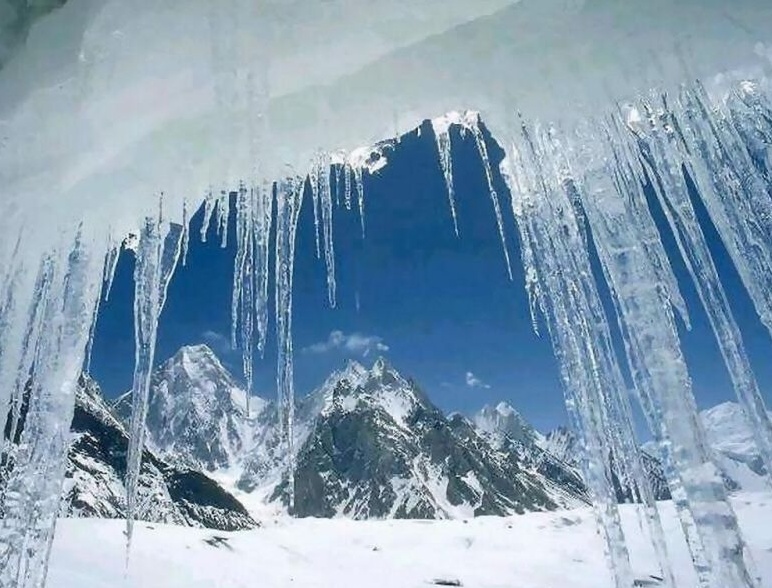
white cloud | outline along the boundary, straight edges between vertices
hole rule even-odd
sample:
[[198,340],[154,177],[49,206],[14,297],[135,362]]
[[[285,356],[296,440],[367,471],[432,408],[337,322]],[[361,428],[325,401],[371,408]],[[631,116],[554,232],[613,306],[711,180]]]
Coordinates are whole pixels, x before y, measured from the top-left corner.
[[202,341],[212,349],[216,354],[222,358],[234,352],[229,338],[221,333],[211,330],[207,330],[202,333],[201,336]]
[[382,337],[371,335],[364,335],[360,333],[356,333],[346,334],[339,330],[333,330],[325,341],[318,342],[303,349],[303,353],[323,354],[331,351],[338,350],[351,354],[356,355],[366,356],[372,352],[385,352],[389,350],[389,346],[384,343]]
[[492,387],[480,379],[472,372],[468,371],[465,376],[466,385],[471,388],[478,388],[489,389]]

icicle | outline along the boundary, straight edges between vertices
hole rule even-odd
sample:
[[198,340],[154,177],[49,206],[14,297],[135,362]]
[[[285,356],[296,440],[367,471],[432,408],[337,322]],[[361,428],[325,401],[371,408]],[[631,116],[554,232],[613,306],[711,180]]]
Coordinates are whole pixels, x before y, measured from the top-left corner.
[[667,472],[671,487],[683,488],[711,569],[713,586],[755,586],[736,519],[727,498],[719,472],[711,460],[698,419],[689,377],[681,351],[667,290],[661,287],[661,277],[649,256],[638,229],[642,225],[625,204],[625,198],[618,196],[608,165],[612,158],[602,151],[603,137],[598,137],[588,125],[587,133],[579,136],[574,154],[577,161],[575,168],[583,170],[581,197],[603,267],[614,297],[631,369],[642,404],[657,439],[669,453],[666,462],[675,465],[677,470]]
[[340,199],[341,189],[343,186],[342,176],[343,172],[343,165],[339,165],[335,164],[333,168],[335,173],[335,193],[336,205],[339,209],[341,204]]
[[239,326],[239,312],[242,301],[242,288],[244,277],[244,268],[247,251],[246,241],[251,239],[251,199],[245,187],[242,183],[237,194],[236,207],[236,222],[235,226],[236,240],[236,251],[232,290],[231,313],[231,348],[237,348],[239,344],[238,330]]
[[345,205],[346,209],[350,211],[352,207],[352,172],[350,164],[345,163],[343,164],[344,170],[344,181]]
[[117,244],[112,246],[107,253],[107,259],[105,263],[105,273],[104,298],[105,303],[109,300],[121,251],[121,244]]
[[318,169],[319,190],[323,231],[325,260],[327,272],[328,300],[331,307],[335,309],[336,303],[336,289],[335,266],[334,244],[333,229],[333,211],[330,178],[331,180],[329,156],[323,155],[319,158]]
[[606,134],[606,140],[613,143],[613,171],[617,192],[621,195],[639,223],[638,227],[642,242],[664,289],[672,305],[679,315],[687,328],[691,328],[689,312],[655,223],[648,209],[642,183],[644,171],[634,147],[629,143],[627,130],[622,131],[620,119],[612,116]]
[[276,189],[277,218],[275,267],[276,271],[276,320],[278,351],[277,383],[280,424],[287,448],[287,462],[288,506],[290,514],[294,511],[295,483],[294,428],[294,401],[292,327],[292,291],[295,241],[296,231],[303,195],[302,185],[296,179],[288,179],[279,184]]
[[182,230],[180,226],[165,223],[160,213],[157,218],[147,217],[140,233],[136,257],[134,314],[135,328],[135,364],[132,389],[132,410],[126,481],[127,503],[127,545],[130,549],[133,532],[134,515],[137,511],[140,469],[144,448],[145,422],[150,386],[150,375],[153,367],[158,321],[165,302],[167,289],[180,255]]
[[254,289],[255,280],[254,267],[254,211],[255,197],[254,188],[249,191],[248,198],[248,218],[244,228],[246,233],[243,275],[241,307],[242,308],[241,327],[242,366],[247,385],[247,402],[246,407],[248,417],[250,414],[250,403],[253,390],[253,376],[252,372],[253,350],[253,340],[255,296]]
[[478,116],[476,122],[471,127],[478,151],[482,161],[495,214],[508,274],[510,280],[513,280],[513,276],[503,222],[502,214],[498,196],[494,186],[493,177],[490,161],[484,137],[480,128],[481,123]]
[[[97,285],[100,281],[104,251],[94,251],[93,242],[80,226],[73,246],[63,246],[52,255],[50,286],[39,301],[45,327],[38,332],[36,341],[26,341],[34,351],[34,373],[23,381],[28,404],[21,441],[13,457],[13,463],[0,510],[4,514],[0,520],[0,586],[12,586],[20,588],[37,588],[45,584],[49,556],[58,513],[62,481],[64,477],[77,382],[83,363],[86,342],[97,299]],[[30,316],[19,313],[12,321],[27,324]],[[4,333],[4,337],[15,337],[21,333]],[[25,294],[35,296],[41,293],[28,290]]]
[[233,278],[232,305],[232,347],[241,347],[243,372],[247,383],[247,414],[249,414],[252,390],[253,328],[253,311],[255,304],[254,284],[255,280],[254,267],[255,231],[255,187],[249,190],[242,184],[237,195],[236,208],[236,242],[237,248]]
[[206,243],[208,234],[216,203],[216,200],[211,189],[205,194],[203,219],[200,232],[201,242]]
[[[5,337],[3,352],[0,358],[0,381],[4,382],[3,389],[6,393],[0,396],[0,414],[11,415],[10,440],[16,437],[24,402],[25,390],[29,380],[44,318],[45,305],[50,293],[53,277],[53,258],[46,254],[40,263],[33,289],[28,291],[18,271],[11,283],[11,288],[15,291],[11,298],[11,305],[5,309],[2,333]],[[16,297],[26,291],[30,292],[31,303],[22,310],[17,304]],[[5,436],[0,436],[0,455],[4,450]]]
[[448,198],[452,216],[455,234],[459,236],[457,216],[455,200],[452,163],[452,157],[450,127],[448,122],[444,118],[440,119],[434,119],[431,121],[435,137],[439,160],[446,186]]
[[187,264],[187,260],[190,241],[190,223],[187,199],[183,199],[182,220],[182,265],[184,268]]
[[319,221],[320,215],[319,209],[320,205],[320,179],[318,162],[314,162],[311,168],[308,179],[310,185],[313,210],[315,236],[316,254],[317,259],[321,259],[320,225]]
[[261,355],[264,354],[268,329],[268,294],[270,255],[270,239],[272,222],[273,200],[273,188],[269,185],[256,187],[254,193],[255,200],[254,205],[254,224],[253,231],[255,243],[255,266],[254,270],[255,278],[255,311],[257,320],[258,338],[258,349]]
[[[737,396],[752,427],[755,439],[772,485],[772,425],[750,364],[740,331],[735,321],[705,238],[690,200],[686,179],[683,173],[682,138],[679,132],[682,127],[665,102],[656,112],[651,109],[648,134],[640,137],[645,157],[656,179],[655,191],[708,316],[728,370]],[[711,120],[704,111],[707,121]],[[761,246],[769,248],[768,244]]]
[[223,192],[217,201],[217,227],[218,233],[221,237],[221,248],[227,248],[228,242],[228,234],[230,215],[230,193],[226,192]]
[[549,186],[539,171],[539,159],[532,147],[527,161],[521,159],[519,150],[513,148],[510,154],[514,171],[504,174],[510,185],[512,203],[524,248],[533,257],[525,262],[539,268],[538,275],[545,282],[535,293],[538,297],[559,362],[568,411],[583,446],[582,468],[594,503],[599,529],[605,541],[609,570],[618,588],[629,588],[634,583],[609,468],[609,426],[606,406],[607,394],[617,383],[613,357],[606,356],[611,348],[602,310],[597,297],[581,232],[571,211],[572,207],[560,185]]
[[[739,133],[748,134],[758,126],[754,113],[740,102],[734,104],[735,111],[728,113],[710,109],[704,92],[699,89],[695,91],[684,90],[682,94],[683,114],[679,117],[686,140],[694,156],[689,163],[689,171],[698,188],[701,197],[737,269],[761,320],[772,336],[772,246],[772,203],[769,192],[771,184],[765,173],[768,168],[758,169],[746,148],[749,139],[743,140]],[[745,99],[756,100],[754,88],[749,87],[744,90]],[[772,143],[772,137],[766,144],[767,150]],[[735,122],[729,119],[734,113]]]
[[357,195],[359,213],[360,217],[361,230],[363,240],[365,237],[365,195],[364,186],[363,171],[361,167],[358,166],[354,167],[354,172]]

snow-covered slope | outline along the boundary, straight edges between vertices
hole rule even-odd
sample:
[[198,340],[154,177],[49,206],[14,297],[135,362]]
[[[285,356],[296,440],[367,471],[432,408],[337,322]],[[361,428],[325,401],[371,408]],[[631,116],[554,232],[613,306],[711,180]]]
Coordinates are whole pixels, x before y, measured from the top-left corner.
[[550,431],[544,435],[540,435],[537,440],[538,445],[559,459],[565,462],[576,462],[577,438],[566,426],[562,426]]
[[[125,465],[128,446],[128,437],[124,428],[111,412],[95,382],[84,376],[77,394],[77,403],[72,425],[74,439],[68,457],[68,464],[63,493],[62,509],[68,516],[113,518],[125,516]],[[225,530],[234,530],[254,527],[256,523],[238,501],[218,484],[200,472],[163,461],[147,450],[144,455],[140,479],[140,509],[136,516],[140,520]]]
[[[235,588],[243,586],[321,588],[414,588],[443,585],[473,588],[612,588],[602,546],[590,508],[550,513],[532,513],[508,518],[486,517],[461,521],[372,521],[283,519],[254,532],[219,533],[157,525],[137,525],[130,562],[126,569],[124,528],[119,521],[60,521],[54,543],[48,583],[50,588],[102,588],[115,585],[130,588]],[[768,581],[772,575],[772,496],[766,495],[739,495],[733,503],[760,576]],[[620,513],[629,543],[636,586],[653,588],[662,587],[657,562],[632,506],[623,506]],[[664,502],[661,509],[666,538],[679,586],[698,586],[673,506]]]
[[[751,429],[739,404],[732,402],[726,402],[699,413],[701,418],[708,442],[713,451],[716,462],[723,474],[727,488],[731,491],[737,490],[760,491],[768,489],[765,469],[754,439]],[[544,435],[536,434],[536,443],[546,451],[564,462],[576,465],[578,447],[575,435],[566,427],[560,427]],[[656,456],[660,455],[654,442],[646,442],[642,448],[643,465],[648,474],[656,496],[662,499],[667,498],[669,493],[661,464]]]
[[510,457],[497,452],[475,432],[469,422],[457,416],[448,419],[428,398],[415,383],[405,378],[384,360],[380,358],[361,381],[340,380],[326,397],[312,432],[299,451],[296,484],[296,513],[302,516],[346,516],[354,518],[452,518],[551,509],[556,506],[538,480],[520,474],[520,464]]

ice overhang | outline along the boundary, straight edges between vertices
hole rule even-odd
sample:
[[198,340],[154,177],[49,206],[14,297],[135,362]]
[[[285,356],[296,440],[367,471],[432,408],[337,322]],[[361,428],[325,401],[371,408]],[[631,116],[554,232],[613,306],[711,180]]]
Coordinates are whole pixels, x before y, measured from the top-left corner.
[[208,186],[232,182],[258,174],[266,178],[304,169],[319,150],[350,150],[406,131],[425,118],[468,108],[478,109],[495,134],[505,133],[517,113],[568,124],[610,111],[618,102],[654,88],[667,89],[699,77],[713,84],[740,77],[771,77],[767,43],[772,35],[772,4],[763,0],[650,0],[646,2],[607,0],[437,0],[374,2],[347,0],[246,1],[170,0],[161,4],[152,0],[118,1],[73,0],[35,24],[26,43],[0,73],[0,176],[4,182],[3,206],[24,199],[17,212],[36,200],[77,202],[76,214],[137,218],[162,190],[172,199],[200,197]]

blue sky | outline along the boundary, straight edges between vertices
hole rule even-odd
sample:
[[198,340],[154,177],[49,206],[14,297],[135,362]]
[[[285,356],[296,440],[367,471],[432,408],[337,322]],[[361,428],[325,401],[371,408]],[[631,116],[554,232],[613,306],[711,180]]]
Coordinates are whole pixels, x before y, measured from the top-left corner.
[[[294,331],[297,394],[307,393],[351,357],[367,365],[383,354],[405,375],[413,377],[441,408],[471,414],[486,404],[505,400],[517,408],[538,428],[546,430],[566,422],[557,368],[548,339],[533,334],[523,284],[517,236],[506,189],[499,183],[514,281],[509,280],[484,174],[472,139],[454,138],[454,170],[460,239],[456,236],[431,132],[425,124],[422,133],[409,135],[388,156],[389,164],[374,176],[366,177],[366,239],[362,238],[356,206],[349,212],[342,206],[335,210],[335,242],[338,308],[328,308],[324,262],[316,258],[311,200],[305,201],[299,223],[295,270]],[[187,267],[179,267],[172,281],[159,332],[157,362],[163,361],[184,344],[207,343],[239,378],[240,352],[229,349],[230,305],[234,248],[221,249],[213,231],[205,245],[197,239],[202,214],[192,218],[192,241]],[[133,359],[132,284],[133,258],[128,254],[121,256],[111,297],[99,312],[91,371],[110,397],[130,389]],[[693,330],[681,334],[699,406],[708,407],[732,397],[733,392],[706,318],[682,264],[677,259],[675,267],[692,315]],[[772,390],[772,345],[712,227],[706,225],[707,235],[745,339],[762,391]],[[255,360],[255,391],[262,396],[272,396],[275,389],[275,337],[270,332],[265,358]],[[671,238],[665,238],[668,251],[676,251]]]

